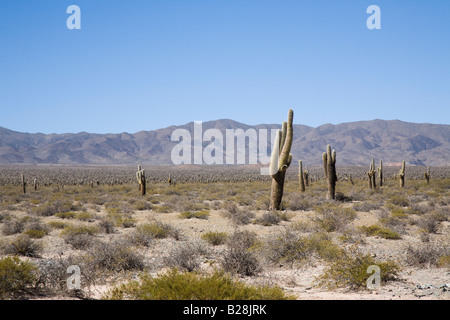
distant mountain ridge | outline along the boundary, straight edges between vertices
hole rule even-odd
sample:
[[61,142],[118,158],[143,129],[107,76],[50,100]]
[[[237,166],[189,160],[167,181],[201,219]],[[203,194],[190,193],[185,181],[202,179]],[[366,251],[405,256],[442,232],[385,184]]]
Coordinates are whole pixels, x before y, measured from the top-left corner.
[[[299,124],[294,124],[294,138],[291,151],[294,161],[302,160],[305,165],[321,165],[321,154],[329,143],[337,153],[337,165],[368,165],[372,158],[382,159],[384,164],[397,164],[404,160],[411,165],[450,166],[450,125],[443,124],[413,123],[396,120],[377,120],[342,123],[337,125],[325,124],[315,128]],[[103,165],[126,164],[172,164],[171,151],[180,142],[171,140],[172,132],[177,129],[185,129],[194,137],[194,122],[179,126],[173,126],[151,131],[140,131],[135,133],[97,134],[83,132],[62,134],[22,133],[0,127],[0,164],[90,164]],[[228,119],[221,119],[202,123],[203,133],[208,129],[217,129],[222,133],[225,141],[227,129],[241,130],[278,129],[280,125],[272,124],[248,125]],[[203,142],[203,148],[212,142]]]

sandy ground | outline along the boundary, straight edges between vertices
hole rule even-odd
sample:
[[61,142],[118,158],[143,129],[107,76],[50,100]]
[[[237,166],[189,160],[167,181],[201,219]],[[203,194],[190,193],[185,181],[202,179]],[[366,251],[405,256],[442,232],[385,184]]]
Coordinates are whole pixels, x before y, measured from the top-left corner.
[[[263,272],[259,276],[241,278],[242,280],[251,284],[265,284],[278,285],[300,300],[399,300],[450,300],[450,270],[443,268],[415,268],[402,265],[397,281],[392,281],[383,285],[377,290],[366,290],[352,291],[340,289],[330,290],[314,285],[315,280],[324,270],[326,266],[318,262],[312,262],[307,265],[293,268],[286,266],[280,267],[265,265]],[[160,221],[180,229],[186,240],[198,240],[204,232],[218,231],[230,234],[237,230],[247,230],[256,232],[261,238],[271,237],[293,222],[305,221],[315,214],[312,212],[296,212],[289,222],[283,222],[276,226],[264,226],[253,224],[237,227],[232,225],[219,211],[212,210],[209,219],[179,219],[179,213],[155,213],[151,211],[143,211],[133,215],[139,222]],[[421,243],[416,237],[406,234],[399,240],[389,240],[376,237],[366,237],[361,249],[383,260],[392,259],[401,263],[405,258],[407,245],[411,243]],[[176,245],[177,241],[170,239],[164,239],[149,250],[148,255],[150,259],[166,254],[171,246]],[[359,212],[357,218],[354,222],[355,226],[360,225],[370,225],[376,222],[378,217],[373,213]],[[450,243],[450,222],[443,222],[438,236],[446,243]],[[108,288],[104,286],[97,288],[97,298]],[[220,250],[222,246],[217,246],[215,250]],[[414,234],[414,230],[408,233]],[[207,263],[204,268],[208,268]]]
[[[388,240],[376,237],[365,237],[360,249],[382,259],[393,259],[401,264],[401,270],[398,281],[393,281],[381,286],[378,290],[366,290],[352,291],[340,289],[330,290],[314,285],[315,280],[323,271],[326,266],[317,261],[297,267],[265,265],[262,273],[257,276],[240,278],[251,284],[267,284],[278,285],[300,300],[367,300],[450,300],[450,270],[443,268],[413,268],[403,264],[406,255],[405,251],[407,246],[412,243],[420,243],[416,230],[412,227],[400,240]],[[177,245],[184,241],[200,241],[200,237],[206,232],[213,231],[225,232],[231,235],[236,229],[254,231],[264,240],[272,236],[294,222],[307,221],[315,212],[293,212],[290,221],[284,221],[274,226],[264,226],[253,224],[236,227],[217,210],[211,210],[209,219],[181,219],[178,212],[168,213],[156,213],[150,210],[136,211],[132,217],[137,220],[137,224],[158,221],[169,224],[180,230],[183,235],[183,240],[179,241],[170,238],[157,240],[148,248],[139,249],[145,256],[149,265],[153,267],[152,273],[156,274],[164,270],[159,263],[161,257],[167,254],[173,246]],[[60,230],[54,230],[44,238],[46,244],[42,257],[49,259],[69,256],[76,253],[59,235]],[[371,225],[377,221],[377,215],[372,212],[358,212],[357,219],[353,222],[355,226],[362,225]],[[445,243],[450,244],[450,222],[443,222],[438,233],[432,236],[437,237]],[[112,288],[105,284],[89,288],[92,298],[101,298],[102,294]],[[108,234],[101,234],[97,236],[101,241],[106,241],[110,238],[133,232],[134,228],[118,228],[118,233],[112,235]],[[223,250],[225,246],[214,246],[214,250]],[[67,299],[67,297],[55,297],[51,299]],[[102,211],[95,214],[102,215],[107,213]],[[47,216],[46,221],[56,218]],[[205,268],[209,267],[209,263],[204,263]],[[258,216],[264,212],[257,212]]]

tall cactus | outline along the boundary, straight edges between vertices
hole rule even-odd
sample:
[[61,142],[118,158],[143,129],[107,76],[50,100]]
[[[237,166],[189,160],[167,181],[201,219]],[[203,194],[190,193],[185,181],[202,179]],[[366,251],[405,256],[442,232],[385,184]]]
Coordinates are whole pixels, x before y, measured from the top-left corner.
[[382,161],[380,158],[380,164],[378,168],[377,169],[379,180],[379,186],[382,187],[383,185],[383,172]]
[[309,172],[306,168],[304,171],[303,169],[303,173],[304,179],[305,187],[309,187]]
[[38,183],[37,182],[37,178],[34,178],[33,183],[34,190],[37,191],[37,187]]
[[402,166],[400,172],[399,170],[398,178],[399,176],[400,187],[404,187],[405,179],[405,160],[402,161]]
[[331,147],[328,143],[327,147],[327,151],[322,154],[322,157],[324,169],[324,173],[327,180],[328,189],[327,198],[328,199],[335,199],[335,189],[337,178],[335,165],[336,161],[336,152],[335,150],[331,150]]
[[25,195],[26,192],[26,182],[24,174],[21,174],[21,182],[22,190]]
[[272,178],[270,205],[270,210],[280,210],[285,178],[286,169],[290,166],[292,159],[292,154],[290,153],[293,137],[293,111],[291,108],[288,113],[288,118],[287,122],[283,122],[282,130],[278,130],[272,151],[270,163],[270,174]]
[[428,165],[427,170],[424,174],[424,176],[427,182],[427,184],[429,184],[430,178],[430,168]]
[[304,174],[302,164],[302,160],[299,160],[299,179],[300,191],[303,192],[305,191],[305,185]]
[[145,195],[146,193],[146,185],[145,170],[140,168],[142,167],[139,164],[138,166],[138,172],[137,170],[136,175],[139,185],[139,190],[140,190],[142,195]]
[[376,187],[376,172],[374,159],[372,157],[372,161],[370,165],[368,173],[367,172],[369,183],[369,188],[372,189],[372,188],[375,189]]

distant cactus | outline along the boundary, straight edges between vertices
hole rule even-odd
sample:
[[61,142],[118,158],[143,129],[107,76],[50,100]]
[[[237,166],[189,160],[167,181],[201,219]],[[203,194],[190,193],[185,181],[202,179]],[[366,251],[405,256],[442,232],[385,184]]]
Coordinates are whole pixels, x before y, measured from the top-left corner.
[[37,191],[37,187],[38,183],[37,182],[37,178],[34,178],[33,183],[34,190]]
[[305,183],[305,187],[309,187],[309,172],[306,168],[305,170],[303,170],[304,181]]
[[427,170],[424,174],[424,176],[427,182],[427,184],[429,184],[430,178],[430,168],[428,165]]
[[173,185],[172,184],[171,174],[169,173],[168,181],[169,185]]
[[400,185],[400,187],[404,187],[405,181],[405,160],[402,161],[402,165],[401,169],[398,174]]
[[140,190],[142,195],[145,195],[146,193],[146,185],[145,170],[140,168],[142,167],[139,164],[138,166],[138,172],[137,170],[136,175],[139,185],[139,190]]
[[367,174],[368,176],[369,184],[369,188],[372,189],[372,188],[375,189],[376,187],[376,171],[374,161],[373,157],[371,162],[369,170]]
[[305,191],[305,187],[304,174],[302,166],[302,162],[303,161],[299,160],[299,179],[300,191],[303,192]]
[[383,185],[383,172],[382,161],[380,158],[380,163],[379,168],[377,168],[378,175],[379,181],[379,186],[382,187]]
[[270,210],[280,210],[285,178],[286,169],[290,166],[292,159],[292,155],[290,152],[293,139],[293,111],[291,108],[288,113],[288,121],[283,123],[282,130],[278,130],[272,151],[270,163],[270,173],[272,178],[272,182],[270,204]]
[[335,165],[336,161],[336,152],[335,150],[331,150],[331,147],[328,143],[327,147],[327,151],[322,154],[322,158],[323,162],[325,176],[327,180],[328,188],[327,199],[335,199],[335,189],[337,178]]
[[24,195],[26,192],[26,182],[24,174],[21,174],[21,184]]

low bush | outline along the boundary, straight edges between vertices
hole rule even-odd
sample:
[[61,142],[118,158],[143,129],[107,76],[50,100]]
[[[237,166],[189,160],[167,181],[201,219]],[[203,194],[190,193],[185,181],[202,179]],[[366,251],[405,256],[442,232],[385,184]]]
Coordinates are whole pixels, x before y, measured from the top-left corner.
[[17,234],[23,232],[25,225],[24,221],[20,219],[15,218],[7,220],[3,224],[2,229],[2,233],[5,235],[12,235]]
[[259,246],[259,242],[256,233],[248,231],[236,231],[231,235],[229,236],[226,242],[227,246],[226,250],[222,254],[220,261],[220,264],[223,270],[227,272],[244,276],[252,276],[262,272],[262,267],[258,257],[257,258],[256,250]]
[[324,231],[329,232],[333,232],[335,231],[339,232],[343,232],[347,229],[350,222],[356,218],[356,213],[353,209],[349,208],[343,208],[343,207],[331,204],[326,204],[320,207],[315,207],[315,209],[319,214],[314,220]]
[[111,242],[98,242],[89,250],[86,258],[97,267],[101,269],[113,272],[133,270],[144,270],[145,266],[144,257],[138,254],[127,242],[118,240]]
[[143,238],[150,239],[150,238],[155,239],[161,239],[165,238],[170,237],[174,238],[175,240],[179,240],[181,236],[179,230],[175,228],[170,225],[157,221],[155,222],[139,225],[137,228],[137,236],[141,238],[145,242],[147,241]]
[[378,236],[385,239],[391,239],[395,240],[397,239],[401,239],[401,236],[396,232],[388,228],[377,225],[373,225],[369,226],[364,226],[360,227],[360,230],[365,234],[369,236]]
[[63,219],[72,219],[76,217],[77,213],[75,212],[59,212],[53,215],[55,216],[55,217]]
[[282,264],[286,263],[292,266],[295,263],[308,261],[315,256],[326,261],[331,261],[338,258],[342,253],[342,249],[338,246],[334,244],[327,234],[323,233],[315,233],[308,236],[301,236],[291,230],[287,229],[280,232],[275,238],[268,241],[266,245],[266,255],[269,261],[273,263]]
[[16,298],[18,296],[24,293],[35,284],[36,280],[37,267],[30,262],[22,261],[17,257],[5,257],[0,259],[0,299]]
[[3,253],[8,254],[25,256],[30,257],[39,257],[42,250],[42,246],[34,240],[30,238],[30,236],[23,234],[21,234],[3,244]]
[[199,243],[195,242],[188,242],[177,245],[173,248],[168,255],[164,260],[168,266],[177,268],[182,270],[191,271],[197,270],[200,266],[202,257],[208,254],[208,253],[205,247]]
[[60,234],[63,238],[66,243],[72,245],[76,249],[85,249],[92,245],[94,240],[93,236],[99,232],[98,228],[94,226],[82,225],[69,225],[63,229]]
[[226,240],[227,236],[228,235],[224,232],[214,232],[210,231],[212,232],[208,232],[202,235],[201,238],[209,243],[214,246],[224,244]]
[[239,225],[245,225],[251,223],[252,219],[256,216],[254,213],[248,210],[243,210],[238,208],[236,204],[232,203],[228,203],[224,205],[224,210],[222,213],[225,217],[229,218],[234,224]]
[[204,276],[194,273],[182,273],[177,270],[170,270],[169,272],[153,277],[147,274],[141,275],[140,281],[134,281],[114,288],[104,295],[102,299],[119,300],[286,300],[294,298],[284,293],[282,289],[278,287],[261,286],[257,287],[249,286],[222,273],[216,271],[213,275]]
[[409,245],[406,250],[406,263],[412,266],[421,268],[432,267],[440,266],[441,263],[447,261],[450,254],[450,249],[447,247],[430,244],[424,244],[426,245],[413,246]]
[[259,224],[264,226],[268,226],[277,225],[282,221],[282,218],[279,213],[271,211],[264,213],[263,215],[255,220],[254,223]]
[[380,268],[380,277],[381,283],[385,283],[389,281],[396,280],[397,275],[400,268],[394,261],[381,262],[377,261],[369,255],[364,255],[359,253],[353,256],[345,251],[337,260],[333,261],[330,265],[320,276],[316,278],[316,282],[319,286],[323,286],[329,289],[342,288],[348,288],[352,290],[357,290],[367,288],[367,281],[371,274],[366,272],[370,266],[375,265]]
[[388,203],[398,206],[403,207],[408,207],[410,202],[407,196],[406,195],[398,194],[394,194],[388,199]]
[[199,211],[187,211],[180,214],[180,218],[185,219],[197,218],[198,219],[208,219],[210,214],[209,210],[203,210]]

